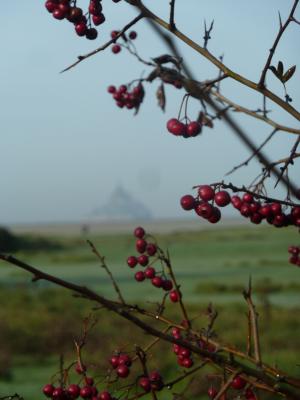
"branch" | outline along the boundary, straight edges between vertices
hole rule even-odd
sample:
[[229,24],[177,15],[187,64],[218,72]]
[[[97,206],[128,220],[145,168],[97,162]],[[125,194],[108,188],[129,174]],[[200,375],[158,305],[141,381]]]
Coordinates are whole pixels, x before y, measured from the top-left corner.
[[281,179],[284,173],[287,169],[289,165],[293,163],[293,159],[294,159],[296,154],[297,148],[300,142],[300,136],[299,136],[296,141],[291,150],[290,155],[285,161],[284,164],[284,166],[280,168],[281,170],[281,176],[279,176],[275,184],[275,188],[276,187],[278,183]]
[[176,29],[175,22],[175,0],[170,0],[170,15],[169,22],[170,30],[172,31]]
[[101,255],[95,247],[93,243],[89,240],[87,240],[87,242],[91,248],[93,253],[96,255],[99,260],[101,264],[101,266],[107,273],[110,279],[117,294],[119,299],[122,304],[125,304],[125,301],[123,297],[119,287],[117,283],[107,265],[105,262],[105,257],[101,256]]
[[280,28],[276,38],[272,47],[269,51],[269,55],[265,65],[262,72],[258,85],[259,88],[263,89],[265,86],[265,81],[266,75],[271,63],[273,55],[274,55],[276,48],[283,34],[290,23],[294,20],[293,16],[297,6],[299,0],[295,0],[293,6],[289,15],[286,21],[282,26],[281,19],[280,20]]
[[[265,372],[262,367],[258,368],[236,360],[231,359],[218,353],[213,353],[197,346],[186,340],[180,339],[176,339],[172,336],[160,331],[151,325],[136,317],[124,309],[124,305],[109,300],[99,295],[86,287],[80,286],[43,272],[21,261],[10,255],[0,254],[0,259],[27,271],[34,275],[35,279],[43,279],[81,294],[85,298],[99,303],[109,310],[115,313],[129,321],[144,331],[151,335],[170,343],[174,343],[186,348],[206,359],[211,362],[219,368],[228,370],[233,373],[238,370],[244,373],[251,384],[255,386],[261,387],[263,382],[264,389],[273,393],[280,394],[291,400],[299,400],[299,393],[289,386],[300,388],[300,381],[275,372],[274,377]],[[278,375],[287,384],[278,386]],[[127,305],[132,309],[135,307]],[[273,371],[270,367],[269,372]]]
[[82,56],[78,56],[78,60],[66,68],[61,71],[61,73],[65,72],[71,69],[76,66],[83,61],[92,56],[104,50],[112,44],[116,42],[116,40],[120,37],[129,29],[145,16],[141,13],[126,25],[124,27],[115,37],[110,40],[100,47]]

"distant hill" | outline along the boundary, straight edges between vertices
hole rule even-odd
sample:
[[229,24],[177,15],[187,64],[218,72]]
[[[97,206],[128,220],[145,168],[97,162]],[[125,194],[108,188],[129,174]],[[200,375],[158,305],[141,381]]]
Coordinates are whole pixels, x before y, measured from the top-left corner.
[[124,221],[141,219],[139,220],[151,220],[153,217],[152,213],[142,202],[135,198],[121,186],[119,184],[114,190],[109,197],[104,205],[98,208],[93,211],[92,215],[98,219],[105,220],[119,220]]

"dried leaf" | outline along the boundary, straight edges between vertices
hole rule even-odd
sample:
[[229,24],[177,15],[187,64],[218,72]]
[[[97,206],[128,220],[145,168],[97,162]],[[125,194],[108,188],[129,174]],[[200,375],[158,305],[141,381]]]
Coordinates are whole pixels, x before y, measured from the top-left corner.
[[279,77],[282,77],[284,69],[282,61],[279,61],[277,67],[277,73]]
[[201,125],[206,126],[210,128],[213,128],[213,121],[206,115],[201,111],[199,114],[197,121],[201,124]]
[[286,71],[282,78],[282,82],[284,83],[288,81],[294,74],[296,69],[296,65],[293,66]]
[[158,101],[158,104],[164,113],[165,110],[166,102],[165,92],[163,83],[161,83],[161,84],[158,88],[156,92],[156,96]]
[[274,66],[270,66],[269,68],[274,74],[277,78],[279,78],[277,70]]
[[173,64],[179,69],[180,69],[182,60],[178,60],[178,59],[170,55],[166,54],[152,59],[156,64],[160,65],[168,63],[172,63]]

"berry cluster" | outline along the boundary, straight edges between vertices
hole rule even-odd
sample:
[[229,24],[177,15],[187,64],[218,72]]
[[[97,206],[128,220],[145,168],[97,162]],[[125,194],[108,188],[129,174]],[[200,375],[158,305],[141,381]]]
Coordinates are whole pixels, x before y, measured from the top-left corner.
[[71,384],[67,387],[61,387],[63,386],[56,387],[51,384],[46,384],[43,388],[43,392],[45,396],[54,400],[70,400],[77,399],[79,396],[83,399],[100,400],[117,400],[107,391],[99,392],[94,384],[94,379],[90,377],[85,377],[83,386],[76,384]]
[[290,246],[288,249],[288,251],[291,255],[289,259],[289,262],[292,264],[296,265],[300,267],[300,246]]
[[[135,40],[137,37],[137,32],[135,31],[130,31],[128,35],[128,36],[124,33],[122,33],[120,37],[124,40],[125,43],[127,43],[131,41],[131,40]],[[120,44],[116,43],[112,45],[111,49],[112,53],[117,54],[121,52],[122,48]],[[119,31],[115,30],[111,32],[111,38],[116,40],[113,41],[115,42],[118,38],[117,36],[121,33]]]
[[[192,367],[194,363],[192,358],[191,351],[188,349],[178,345],[179,344],[173,344],[173,351],[177,356],[177,364],[187,369]],[[181,339],[181,331],[179,328],[175,327],[172,330],[172,336],[176,339]]]
[[130,372],[130,368],[132,364],[132,361],[129,355],[125,353],[117,353],[119,354],[113,355],[110,359],[110,363],[112,366],[114,370],[115,368],[117,375],[121,378],[127,378]]
[[66,19],[74,25],[75,31],[78,36],[85,36],[88,40],[93,40],[97,38],[98,34],[97,30],[91,25],[97,26],[103,24],[105,20],[105,16],[102,12],[101,0],[90,0],[87,13],[84,15],[82,8],[76,6],[76,1],[72,0],[47,0],[45,4],[46,9],[50,12],[55,19],[61,20]]
[[129,87],[125,85],[122,85],[117,88],[111,84],[107,89],[108,93],[112,94],[113,99],[115,100],[116,104],[119,108],[124,108],[131,109],[135,108],[137,110],[142,102],[145,94],[143,86],[140,82],[138,85],[129,90]]
[[162,377],[158,371],[151,371],[148,376],[142,376],[139,380],[139,385],[145,392],[149,392],[152,390],[158,391],[162,390],[162,389],[164,385]]
[[[231,197],[227,191],[223,190],[216,191],[214,187],[209,185],[203,185],[198,187],[198,194],[195,198],[191,195],[184,195],[180,201],[181,207],[185,210],[194,210],[200,216],[212,223],[218,222],[221,218],[221,213],[219,209],[215,204],[220,207],[224,207],[231,203],[235,209],[239,211],[242,216],[249,218],[252,223],[259,224],[265,219],[270,224],[276,227],[283,227],[291,225],[298,227],[300,227],[300,207],[298,206],[291,207],[290,212],[284,212],[280,203],[278,202],[267,202],[261,203],[260,201],[256,200],[253,194],[247,192],[241,197],[235,195]],[[208,202],[212,200],[212,204]]]
[[[231,388],[238,391],[243,391],[243,394],[246,400],[257,400],[257,399],[254,392],[250,387],[246,388],[245,388],[247,384],[246,380],[244,379],[239,375],[237,375],[232,381],[230,385]],[[217,396],[218,392],[218,391],[215,387],[211,386],[210,386],[208,390],[208,396],[212,399],[213,399]]]
[[177,290],[173,289],[173,282],[165,277],[163,273],[158,273],[154,267],[149,265],[150,258],[155,256],[160,252],[158,247],[155,243],[146,241],[146,234],[145,230],[141,227],[137,227],[134,231],[134,235],[136,239],[135,245],[137,252],[141,255],[134,256],[132,255],[127,258],[127,264],[130,268],[134,268],[138,265],[146,267],[145,270],[140,270],[135,273],[135,279],[137,282],[141,282],[147,279],[151,280],[152,285],[157,288],[160,288],[169,293],[169,297],[172,302],[178,302],[180,298],[180,294]]
[[202,126],[198,121],[182,122],[178,119],[177,118],[173,118],[167,121],[167,130],[171,133],[176,136],[181,136],[185,138],[189,138],[198,136],[201,132],[202,128]]

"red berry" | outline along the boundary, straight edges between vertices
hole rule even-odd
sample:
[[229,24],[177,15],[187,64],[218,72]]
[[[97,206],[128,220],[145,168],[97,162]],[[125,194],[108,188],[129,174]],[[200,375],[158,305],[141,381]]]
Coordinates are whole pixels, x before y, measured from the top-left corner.
[[273,215],[278,215],[282,213],[282,211],[281,204],[279,203],[272,203],[271,206],[271,208]]
[[208,389],[208,396],[212,399],[217,395],[218,391],[212,386]]
[[121,50],[121,46],[118,44],[114,44],[116,45],[113,45],[111,49],[114,54],[118,54]]
[[247,388],[245,394],[245,396],[246,400],[256,400],[256,398],[255,394],[251,388]]
[[122,364],[117,367],[116,371],[119,377],[124,378],[125,378],[129,375],[130,371],[128,367],[124,364]]
[[252,194],[248,193],[245,193],[243,196],[242,201],[243,199],[243,202],[249,203],[253,202],[254,199]]
[[187,358],[190,357],[191,353],[191,351],[189,349],[185,348],[182,347],[179,352],[179,355],[183,357],[183,358]]
[[78,36],[84,36],[87,30],[87,27],[86,23],[82,22],[79,23],[75,25],[75,30]]
[[139,385],[145,392],[149,392],[151,389],[151,383],[149,378],[145,377],[141,377],[139,380]]
[[221,212],[217,207],[213,207],[213,215],[207,220],[211,223],[217,223],[221,218]]
[[52,399],[55,400],[63,400],[65,397],[65,393],[63,389],[64,388],[59,387],[55,389],[54,390],[52,394]]
[[149,374],[149,378],[151,382],[160,381],[162,381],[162,377],[158,371],[153,371]]
[[[143,239],[141,238],[143,238],[145,234],[145,230],[141,227],[136,227],[134,231],[134,236],[137,238]],[[125,87],[126,89],[126,86]]]
[[58,5],[57,6],[57,2],[49,0],[47,2],[46,0],[45,7],[51,14],[54,10],[55,10]]
[[184,124],[177,119],[175,118],[171,118],[167,123],[167,130],[171,133],[177,136],[181,136],[185,134],[186,128]]
[[127,259],[127,263],[130,268],[133,268],[137,265],[138,261],[136,257],[134,256],[129,256]]
[[179,291],[173,290],[169,293],[170,300],[173,302],[178,302],[180,298],[180,294],[177,292]]
[[243,389],[246,385],[247,382],[240,376],[239,375],[235,377],[232,382],[231,385],[234,389],[239,390]]
[[192,359],[187,357],[188,358],[183,358],[182,362],[182,366],[186,368],[191,368],[193,365],[194,364]]
[[135,40],[137,37],[137,32],[136,31],[133,31],[129,32],[129,37],[131,40]]
[[109,361],[110,361],[110,363],[114,369],[118,367],[119,363],[119,356],[117,355],[115,355],[111,357]]
[[240,213],[245,217],[247,217],[251,216],[252,213],[250,204],[248,203],[243,203],[240,209]]
[[151,279],[155,277],[155,274],[156,272],[154,268],[149,266],[149,267],[146,268],[144,272],[146,278]]
[[94,28],[91,28],[87,29],[87,30],[85,34],[86,38],[90,40],[95,40],[97,38],[98,34],[97,30]]
[[55,19],[61,20],[65,18],[66,14],[63,10],[61,10],[58,8],[56,8],[53,12],[52,14]]
[[215,202],[218,206],[223,207],[227,206],[231,201],[231,198],[228,192],[226,191],[220,191],[216,193],[214,197]]
[[86,398],[91,398],[93,395],[93,390],[91,386],[85,386],[81,388],[80,392],[80,396],[85,399]]
[[82,9],[78,7],[71,7],[68,13],[67,18],[70,22],[76,23],[80,22],[81,19],[83,15]]
[[194,137],[201,133],[201,126],[197,121],[193,121],[188,124],[187,125],[186,130],[186,134],[191,137]]
[[199,195],[202,200],[207,201],[211,200],[213,199],[215,195],[215,191],[214,190],[211,186],[207,185],[203,185],[199,187],[198,192]]
[[240,197],[235,195],[236,196],[232,196],[231,201],[232,204],[234,208],[238,209],[239,211],[243,203]]
[[166,291],[170,291],[173,287],[173,284],[171,280],[165,279],[167,280],[163,280],[162,284],[162,288]]
[[111,38],[114,39],[116,38],[119,33],[119,31],[115,30],[111,32]]
[[181,338],[181,330],[179,328],[175,327],[173,328],[172,329],[172,336],[177,339]]
[[75,369],[75,370],[78,374],[82,374],[86,371],[86,367],[83,365],[79,363],[77,363]]
[[136,250],[140,253],[144,253],[146,249],[147,243],[144,239],[137,239],[136,244]]
[[181,206],[183,209],[188,211],[193,209],[195,205],[195,200],[193,196],[189,195],[183,195],[185,196],[181,197],[180,202]]
[[79,397],[80,393],[80,388],[79,386],[75,384],[72,384],[68,387],[67,392],[68,396],[73,399],[75,399]]
[[178,355],[181,349],[181,347],[177,344],[173,344],[173,350],[176,355]]
[[200,216],[204,218],[208,219],[211,217],[212,217],[214,209],[213,210],[213,206],[206,202],[203,202],[199,204],[195,207],[195,212]]
[[153,243],[149,243],[148,245],[147,243],[146,250],[147,254],[150,256],[156,255],[154,254],[157,252],[157,248],[155,244]]
[[98,396],[99,400],[112,400],[112,397],[108,391],[105,391],[101,392]]
[[95,26],[96,24],[96,26],[100,25],[105,22],[105,18],[104,14],[100,13],[99,15],[94,15],[92,16],[92,20]]
[[145,275],[143,271],[139,271],[137,272],[136,272],[135,276],[135,280],[139,282],[141,282],[145,280]]
[[270,205],[269,204],[266,204],[262,205],[258,211],[264,218],[268,218],[268,217],[272,216],[272,210]]
[[155,276],[151,281],[152,285],[159,288],[162,287],[163,280],[162,279],[160,276]]
[[285,225],[285,215],[283,214],[277,214],[279,215],[275,215],[275,216],[272,223],[273,223],[273,225],[277,227],[281,227]]
[[116,87],[114,85],[110,85],[107,89],[108,93],[111,93],[112,94],[116,92]]
[[131,366],[132,362],[132,361],[130,357],[128,354],[120,354],[119,359],[119,365],[124,364],[128,366],[129,367]]
[[145,266],[148,265],[149,261],[149,259],[147,255],[141,254],[143,255],[141,255],[137,258],[138,262],[141,266]]
[[48,397],[52,397],[53,392],[55,389],[53,385],[51,384],[46,384],[43,388],[43,393]]
[[260,224],[262,220],[262,218],[261,214],[260,214],[256,212],[254,213],[253,213],[250,219],[252,223],[256,224]]
[[86,375],[85,380],[86,384],[90,386],[92,386],[94,383],[94,379],[91,377],[87,377]]

